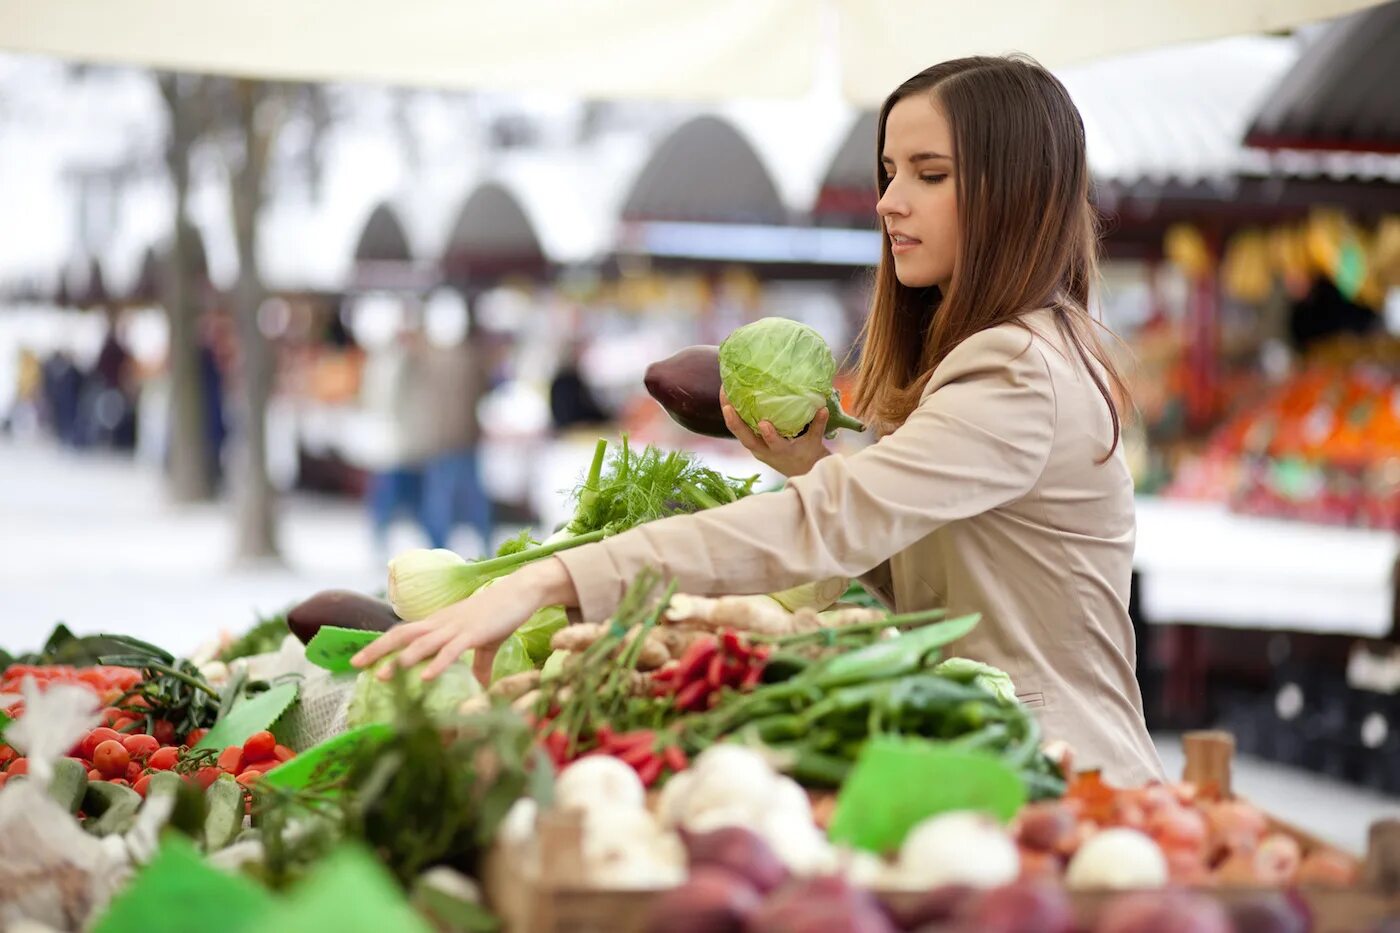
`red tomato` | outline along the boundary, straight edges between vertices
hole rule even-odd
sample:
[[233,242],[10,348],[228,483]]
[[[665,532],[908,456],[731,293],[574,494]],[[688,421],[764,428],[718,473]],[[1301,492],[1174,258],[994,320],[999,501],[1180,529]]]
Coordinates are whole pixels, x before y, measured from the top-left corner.
[[261,779],[263,772],[259,770],[251,769],[245,771],[236,778],[237,782],[245,787],[251,787],[253,783]]
[[143,775],[134,783],[133,788],[141,797],[145,798],[151,779],[151,775]]
[[274,750],[274,758],[279,762],[285,762],[295,757],[296,753],[287,746],[278,744]]
[[152,736],[137,733],[126,737],[122,740],[124,746],[133,759],[144,760],[161,747],[159,742]]
[[122,716],[113,721],[111,728],[123,734],[123,735],[133,733],[137,726],[138,720],[130,716]]
[[167,746],[158,749],[149,756],[148,766],[155,770],[171,770],[178,761],[179,753],[178,747]]
[[102,710],[101,714],[103,725],[111,728],[117,719],[125,717],[126,713],[122,710],[114,706],[109,705]]
[[195,783],[202,789],[206,789],[220,777],[224,773],[222,769],[212,766],[208,766],[199,769],[194,776]]
[[28,773],[28,762],[26,757],[19,757],[11,761],[6,773],[12,776]]
[[123,736],[111,728],[99,727],[92,730],[78,746],[82,757],[91,761],[96,746],[109,740],[123,741]]
[[110,778],[107,782],[127,787],[131,786],[130,782],[122,778]]
[[185,740],[186,744],[192,747],[198,744],[210,730],[202,728],[198,728],[190,731]]
[[248,762],[261,762],[273,758],[277,742],[271,732],[261,731],[250,736],[243,746],[243,761]]
[[143,775],[145,770],[139,761],[131,760],[128,764],[125,776],[127,780],[135,782]]
[[0,744],[0,766],[17,757],[17,754],[13,748],[8,745]]
[[243,751],[240,746],[229,746],[218,756],[217,763],[219,768],[229,773],[237,773],[242,769]]
[[121,742],[114,740],[107,740],[98,745],[93,754],[94,766],[108,778],[118,778],[126,774],[130,760],[130,756]]
[[130,709],[150,709],[151,705],[146,697],[138,694],[128,698],[125,705]]
[[151,733],[158,741],[162,745],[172,745],[176,744],[177,738],[174,724],[167,720],[159,719],[154,722]]
[[88,771],[88,775],[89,781],[101,781],[105,779],[101,772],[94,768],[90,768]]

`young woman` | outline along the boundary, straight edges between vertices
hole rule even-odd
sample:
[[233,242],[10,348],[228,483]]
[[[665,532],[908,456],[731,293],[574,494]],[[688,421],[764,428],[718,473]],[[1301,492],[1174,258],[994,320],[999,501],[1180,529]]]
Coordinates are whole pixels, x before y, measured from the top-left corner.
[[791,478],[784,489],[697,514],[663,520],[524,568],[425,621],[399,626],[355,659],[362,666],[399,647],[403,665],[436,656],[428,675],[475,647],[479,672],[488,671],[493,648],[540,607],[564,603],[592,622],[609,616],[635,573],[652,564],[693,594],[760,594],[835,575],[857,576],[900,613],[945,605],[952,613],[982,612],[982,624],[949,652],[1003,667],[1048,734],[1073,746],[1076,766],[1103,768],[1108,779],[1125,785],[1161,777],[1161,766],[1144,725],[1127,609],[1135,529],[1133,489],[1118,440],[1125,392],[1087,311],[1096,271],[1096,238],[1081,118],[1063,86],[1044,68],[1020,58],[969,58],[936,65],[905,82],[890,95],[880,113],[876,172],[884,245],[864,334],[853,407],[883,435],[877,443],[851,456],[829,456],[822,442],[823,414],[802,438],[783,440],[766,423],[754,434],[726,407],[729,427],[758,458]]

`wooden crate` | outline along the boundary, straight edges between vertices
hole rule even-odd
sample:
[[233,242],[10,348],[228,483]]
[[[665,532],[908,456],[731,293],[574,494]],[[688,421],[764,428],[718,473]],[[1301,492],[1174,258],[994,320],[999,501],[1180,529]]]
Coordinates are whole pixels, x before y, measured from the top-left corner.
[[[555,811],[540,814],[533,860],[524,852],[499,843],[489,859],[483,880],[489,902],[514,933],[642,933],[655,892],[596,889],[586,886],[582,850],[582,822],[578,814]],[[1373,929],[1381,920],[1400,916],[1400,820],[1382,820],[1372,826],[1367,856],[1362,865],[1363,886],[1351,889],[1312,887],[1298,889],[1312,910],[1317,933],[1356,933]],[[1186,758],[1183,779],[1204,786],[1215,784],[1223,796],[1231,796],[1230,773],[1235,742],[1228,734],[1215,732],[1189,733],[1183,741]],[[1124,891],[1070,892],[1071,901],[1082,926],[1089,927],[1104,904]],[[1335,848],[1328,843],[1270,815],[1271,827],[1297,837],[1305,853],[1318,848]],[[1203,889],[1226,903],[1258,895],[1259,890],[1246,888]],[[879,896],[890,904],[913,899],[918,894],[889,892]]]

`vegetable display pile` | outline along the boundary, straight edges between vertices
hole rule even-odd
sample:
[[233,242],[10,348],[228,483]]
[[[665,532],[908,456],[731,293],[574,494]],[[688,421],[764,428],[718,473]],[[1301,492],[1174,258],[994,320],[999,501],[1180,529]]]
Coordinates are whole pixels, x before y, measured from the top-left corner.
[[761,744],[779,757],[787,771],[808,785],[839,787],[870,737],[919,736],[996,756],[1019,774],[1034,798],[1059,795],[1065,787],[1057,766],[1040,751],[1041,735],[1033,717],[1003,691],[988,687],[995,669],[977,666],[950,669],[953,677],[937,673],[942,648],[967,634],[978,623],[975,616],[941,621],[941,611],[893,617],[863,609],[847,614],[845,627],[807,627],[802,620],[816,614],[788,613],[775,606],[758,611],[745,599],[701,601],[662,589],[656,576],[644,573],[634,582],[610,625],[569,628],[555,636],[555,647],[569,651],[559,674],[513,700],[533,713],[552,758],[558,765],[616,746],[617,736],[655,737],[641,746],[629,744],[619,757],[633,766],[648,787],[669,770],[665,755],[668,744],[680,750],[670,761],[678,764],[727,737]]

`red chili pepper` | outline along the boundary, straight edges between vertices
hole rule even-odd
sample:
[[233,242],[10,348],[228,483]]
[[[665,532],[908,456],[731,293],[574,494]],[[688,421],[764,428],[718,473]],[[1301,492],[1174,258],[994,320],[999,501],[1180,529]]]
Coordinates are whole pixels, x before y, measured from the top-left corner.
[[615,752],[621,752],[636,747],[645,747],[649,749],[654,746],[656,737],[654,730],[637,730],[613,735],[610,745],[610,749]]
[[711,658],[707,666],[706,681],[711,688],[717,690],[724,685],[724,671],[727,658],[723,653],[717,651]]
[[680,690],[676,697],[676,707],[683,711],[690,711],[702,708],[705,699],[711,692],[711,687],[704,679],[693,681]]
[[602,724],[595,731],[595,736],[598,742],[599,748],[606,748],[615,740],[616,734],[608,724]]
[[655,752],[651,746],[638,745],[615,755],[619,760],[635,769],[640,769],[642,765],[655,757]]
[[673,745],[669,745],[662,751],[662,757],[667,768],[674,772],[679,772],[685,770],[688,766],[688,760],[686,754],[679,746]]
[[752,653],[752,649],[747,645],[734,629],[726,629],[721,634],[722,643],[726,652],[738,658],[746,658]]
[[725,687],[739,687],[751,665],[749,661],[730,657],[726,659],[722,675],[722,682]]
[[688,684],[696,678],[710,659],[718,650],[718,644],[712,636],[704,636],[691,643],[685,651],[678,665],[677,682],[683,684]]
[[654,785],[660,776],[663,766],[663,760],[659,757],[654,756],[637,768],[639,778],[644,786],[649,788]]
[[565,763],[568,759],[568,736],[561,732],[551,731],[544,737],[543,744],[546,751],[557,766]]
[[764,669],[764,664],[751,662],[749,667],[742,678],[738,687],[742,690],[748,690],[756,687],[761,680]]
[[668,662],[666,665],[655,671],[651,675],[652,681],[656,683],[670,683],[676,680],[679,669],[679,665]]

